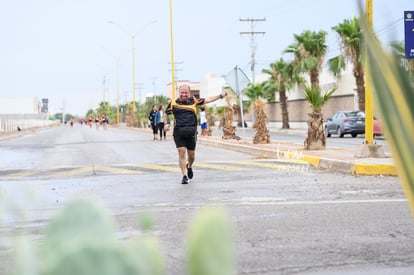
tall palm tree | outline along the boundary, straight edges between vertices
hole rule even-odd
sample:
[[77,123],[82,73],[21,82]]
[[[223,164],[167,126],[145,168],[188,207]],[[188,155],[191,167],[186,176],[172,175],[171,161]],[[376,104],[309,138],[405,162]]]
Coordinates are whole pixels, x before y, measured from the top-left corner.
[[305,97],[311,104],[313,111],[312,113],[308,114],[310,118],[308,121],[308,134],[305,143],[305,148],[309,150],[320,149],[324,149],[326,146],[326,138],[323,129],[323,115],[319,105],[323,102],[324,105],[334,91],[328,92],[325,96],[321,96],[321,92],[319,84],[319,74],[322,69],[323,61],[327,51],[326,38],[327,33],[321,30],[320,32],[305,31],[300,35],[294,34],[295,43],[290,45],[285,51],[287,53],[293,53],[294,57],[294,61],[292,63],[294,74],[307,73],[310,77],[310,88],[305,88]]
[[294,59],[292,63],[293,67],[294,73],[299,75],[301,73],[308,73],[310,77],[311,87],[315,88],[319,88],[319,77],[327,50],[326,38],[327,32],[321,30],[317,32],[313,31],[305,30],[300,35],[294,34],[295,42],[287,47],[284,53],[291,53],[294,55]]
[[361,55],[361,36],[362,38],[361,30],[358,19],[355,16],[351,19],[347,19],[332,28],[340,37],[342,55],[334,57],[328,60],[329,67],[332,73],[337,77],[339,77],[341,72],[345,69],[347,60],[353,65],[353,74],[355,79],[358,98],[358,109],[365,112],[365,87],[363,59]]
[[279,92],[279,96],[281,109],[282,121],[282,129],[290,129],[287,96],[287,91],[291,89],[294,83],[298,82],[302,82],[302,78],[297,75],[293,75],[293,68],[291,63],[288,63],[281,58],[279,60],[271,64],[270,65],[270,69],[263,69],[262,72],[270,76],[269,80],[263,83],[263,87],[264,97],[271,101],[275,101],[275,92]]

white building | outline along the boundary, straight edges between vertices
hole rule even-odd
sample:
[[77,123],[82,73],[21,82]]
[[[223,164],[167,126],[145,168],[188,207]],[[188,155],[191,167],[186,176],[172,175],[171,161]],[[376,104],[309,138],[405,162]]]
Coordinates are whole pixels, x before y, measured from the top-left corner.
[[37,114],[41,112],[42,103],[41,102],[37,97],[27,98],[15,98],[11,97],[9,98],[1,98],[0,101],[0,114]]

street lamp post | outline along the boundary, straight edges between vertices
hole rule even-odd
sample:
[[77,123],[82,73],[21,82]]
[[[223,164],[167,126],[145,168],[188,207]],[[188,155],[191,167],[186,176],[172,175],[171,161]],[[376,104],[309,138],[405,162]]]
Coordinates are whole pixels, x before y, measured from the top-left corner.
[[[110,55],[115,58],[116,62],[116,92],[117,90],[116,102],[117,114],[116,112],[117,117],[116,122],[117,120],[117,125],[119,125],[119,56],[115,56],[110,53],[105,47],[100,47],[101,49],[105,51]],[[108,82],[108,93],[107,112],[108,116],[111,112],[109,98],[110,100],[110,87]]]
[[117,58],[116,61],[117,66],[116,66],[117,82],[116,80],[117,90],[117,95],[116,100],[117,104],[116,109],[117,107],[116,118],[118,127],[120,122],[119,103],[119,58]]
[[136,110],[136,88],[135,71],[135,35],[133,35],[131,36],[132,46],[132,83],[133,101],[133,111],[135,114]]
[[172,0],[170,0],[169,2],[170,6],[169,4],[170,10],[169,8],[170,18],[170,38],[171,58],[171,64],[172,80],[171,85],[172,83],[171,99],[175,101],[176,95],[175,74],[174,61],[174,57],[173,30],[173,15],[172,4]]

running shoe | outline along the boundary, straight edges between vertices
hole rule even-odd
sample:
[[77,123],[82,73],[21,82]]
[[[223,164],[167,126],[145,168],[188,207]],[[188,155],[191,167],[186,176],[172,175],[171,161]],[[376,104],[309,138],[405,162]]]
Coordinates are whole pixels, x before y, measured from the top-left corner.
[[192,168],[188,167],[188,162],[186,165],[188,178],[191,179],[193,178],[193,172]]
[[187,176],[183,176],[183,178],[181,184],[188,184],[189,182],[189,180]]

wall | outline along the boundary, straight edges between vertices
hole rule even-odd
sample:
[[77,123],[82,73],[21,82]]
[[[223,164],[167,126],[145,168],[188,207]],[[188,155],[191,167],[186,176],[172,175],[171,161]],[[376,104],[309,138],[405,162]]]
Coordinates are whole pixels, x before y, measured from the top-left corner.
[[18,127],[23,131],[30,129],[41,127],[46,127],[56,123],[56,122],[48,120],[48,115],[43,113],[38,114],[18,114],[0,115],[0,135],[9,133],[18,132]]
[[[308,102],[304,99],[296,99],[288,102],[289,121],[291,125],[290,125],[293,129],[292,123],[298,125],[306,124],[306,122],[308,119],[308,113],[310,113],[311,109]],[[324,119],[326,119],[333,115],[337,110],[354,110],[354,96],[350,94],[347,95],[343,95],[332,97],[328,102],[322,109],[322,112],[324,116]],[[280,105],[279,101],[265,104],[265,112],[267,113],[268,117],[269,124],[275,126],[279,124],[281,128],[282,122],[281,124],[282,118]]]

